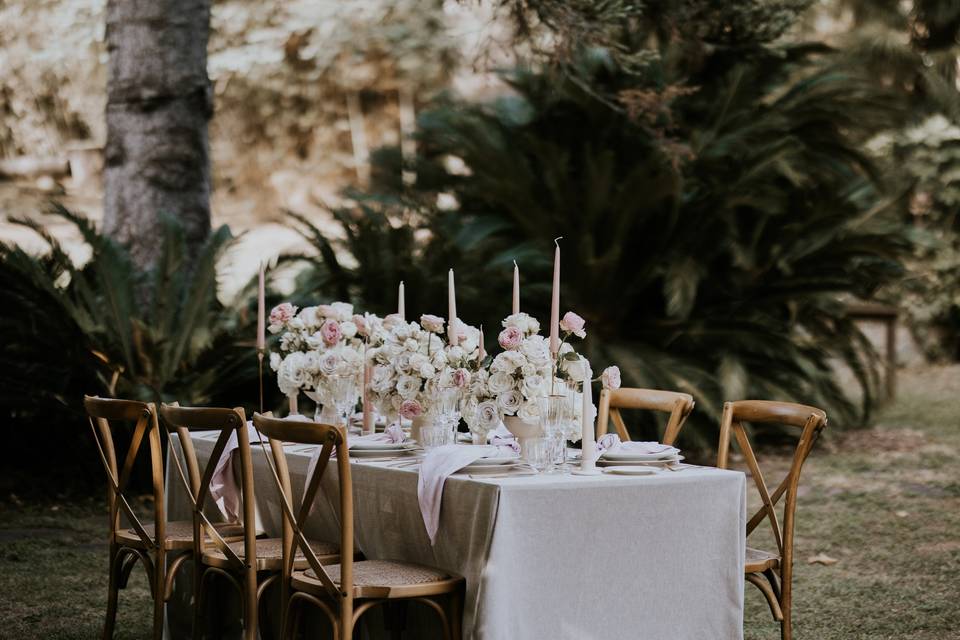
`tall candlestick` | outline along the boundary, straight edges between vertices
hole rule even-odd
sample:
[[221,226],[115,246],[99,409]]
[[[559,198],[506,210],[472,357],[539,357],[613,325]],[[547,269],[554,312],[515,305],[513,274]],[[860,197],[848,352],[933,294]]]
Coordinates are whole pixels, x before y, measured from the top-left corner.
[[397,312],[401,319],[405,320],[405,294],[404,283],[402,280],[399,285],[398,292],[398,308]]
[[451,268],[448,273],[448,339],[450,344],[457,344],[457,330],[458,332],[456,309],[456,300],[454,278],[454,272]]
[[362,430],[363,435],[369,435],[375,433],[374,420],[374,414],[369,395],[370,385],[372,374],[372,366],[368,361],[364,367],[363,379],[362,402],[363,421]]
[[256,347],[259,352],[265,350],[265,267],[262,263],[259,270],[258,289],[258,303],[257,332]]
[[520,312],[520,294],[519,271],[516,261],[514,261],[513,286],[512,313],[516,314]]
[[294,391],[288,396],[289,414],[294,415],[298,414],[298,391]]
[[586,371],[585,379],[583,383],[582,404],[581,462],[580,468],[572,473],[579,475],[598,475],[601,471],[595,467],[597,457],[595,435],[595,424],[591,416],[593,411],[591,378],[593,374],[588,362],[583,359]]
[[555,248],[553,280],[550,327],[550,338],[549,347],[552,354],[556,356],[560,346],[559,331],[559,313],[560,283],[560,250],[558,240],[563,237],[559,237],[555,239]]
[[479,361],[482,363],[486,355],[484,345],[484,338],[483,327],[481,323],[479,334]]

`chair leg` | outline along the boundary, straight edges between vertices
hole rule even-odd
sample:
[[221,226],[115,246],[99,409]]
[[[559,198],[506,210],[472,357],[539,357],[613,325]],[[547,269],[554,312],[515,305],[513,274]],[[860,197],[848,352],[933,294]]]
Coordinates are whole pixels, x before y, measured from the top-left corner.
[[462,634],[462,618],[463,604],[465,596],[465,584],[463,584],[451,595],[450,610],[450,616],[451,636],[452,640],[461,640]]
[[247,567],[241,576],[242,582],[241,587],[244,611],[243,613],[244,635],[244,640],[258,640],[258,625],[259,601],[257,595],[257,577],[256,570],[251,567]]
[[154,571],[154,589],[153,593],[154,605],[153,636],[154,640],[163,640],[165,601],[164,595],[166,579],[166,553],[162,546],[156,552],[155,558]]
[[108,590],[108,597],[106,617],[102,636],[103,640],[111,640],[113,636],[118,605],[119,577],[121,567],[118,564],[118,549],[117,544],[111,541],[109,551],[109,567]]
[[788,606],[783,609],[783,619],[781,622],[781,640],[792,640],[792,631],[791,608]]
[[297,599],[289,599],[286,610],[282,618],[281,640],[293,640],[297,631],[299,624],[299,609]]

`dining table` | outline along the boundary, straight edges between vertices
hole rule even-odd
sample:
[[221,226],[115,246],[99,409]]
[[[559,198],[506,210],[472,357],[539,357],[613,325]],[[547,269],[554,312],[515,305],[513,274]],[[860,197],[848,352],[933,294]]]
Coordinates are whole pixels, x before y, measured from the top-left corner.
[[[466,578],[463,636],[466,640],[661,640],[736,640],[743,637],[746,479],[742,472],[692,465],[645,475],[547,473],[482,475],[463,473],[450,475],[444,485],[436,540],[430,542],[418,503],[418,467],[404,459],[351,458],[356,545],[365,558],[398,560],[436,567]],[[267,460],[269,444],[252,443],[258,530],[272,538],[280,535],[283,515],[278,490]],[[443,638],[442,632],[429,610],[414,603],[399,622],[395,613],[370,610],[362,627],[363,638],[390,638],[390,628],[402,623],[406,638]],[[336,475],[328,470],[305,529],[308,537],[335,542],[340,539]],[[191,637],[192,581],[189,563],[179,572],[167,609],[165,638],[175,639]],[[240,599],[223,580],[212,582],[207,615],[215,615],[223,637],[240,637]],[[190,503],[173,465],[184,456],[176,433],[170,436],[166,483],[167,519],[190,520]],[[284,445],[293,485],[299,501],[314,446]],[[190,433],[201,468],[208,462],[219,432]],[[266,627],[275,631],[279,624],[279,596],[273,594],[264,607]],[[321,614],[306,617],[309,638],[331,637]],[[208,500],[207,509],[212,520],[219,516],[217,505]]]

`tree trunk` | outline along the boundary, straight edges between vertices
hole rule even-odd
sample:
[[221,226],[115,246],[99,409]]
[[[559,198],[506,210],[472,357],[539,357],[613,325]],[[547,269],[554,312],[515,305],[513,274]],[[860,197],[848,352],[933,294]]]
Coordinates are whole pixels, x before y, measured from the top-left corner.
[[206,69],[211,0],[107,0],[106,39],[109,56],[106,115],[107,132],[104,175],[105,232],[129,246],[133,258],[140,268],[150,267],[161,253],[161,216],[169,215],[179,220],[186,234],[188,256],[193,255],[210,233],[210,169],[207,126],[212,113],[212,92]]

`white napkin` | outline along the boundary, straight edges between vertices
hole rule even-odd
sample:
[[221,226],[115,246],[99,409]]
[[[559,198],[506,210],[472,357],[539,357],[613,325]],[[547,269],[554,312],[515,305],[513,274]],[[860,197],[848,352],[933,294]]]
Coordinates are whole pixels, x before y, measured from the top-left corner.
[[418,501],[430,543],[434,544],[439,524],[443,487],[448,476],[481,458],[504,457],[514,457],[518,455],[519,446],[515,443],[501,446],[493,445],[461,445],[453,444],[440,446],[428,452],[421,463],[418,484]]
[[[211,478],[210,493],[222,514],[230,522],[235,522],[239,519],[240,503],[240,492],[238,483],[234,475],[232,456],[239,445],[235,431],[230,436],[218,461]],[[258,442],[267,442],[269,438],[261,437],[251,421],[246,421],[248,441],[253,445]],[[293,414],[282,419],[306,421],[305,417],[298,414]]]

